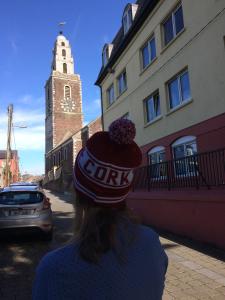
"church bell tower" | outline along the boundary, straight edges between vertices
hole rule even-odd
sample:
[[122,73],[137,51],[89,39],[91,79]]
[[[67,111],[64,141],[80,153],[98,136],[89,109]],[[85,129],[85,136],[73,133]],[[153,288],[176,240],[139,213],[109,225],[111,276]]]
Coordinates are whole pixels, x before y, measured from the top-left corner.
[[65,138],[81,129],[83,124],[82,105],[81,83],[80,76],[74,73],[74,60],[72,54],[71,47],[69,42],[64,35],[60,32],[56,40],[53,51],[53,58],[50,76],[45,85],[46,105],[45,132],[45,152],[46,154],[62,142]]

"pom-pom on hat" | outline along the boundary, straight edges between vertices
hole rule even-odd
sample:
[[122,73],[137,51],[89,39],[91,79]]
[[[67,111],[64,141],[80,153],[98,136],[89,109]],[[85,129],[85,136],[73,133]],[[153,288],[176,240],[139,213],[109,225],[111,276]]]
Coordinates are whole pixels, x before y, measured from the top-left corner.
[[134,123],[129,120],[120,118],[111,124],[108,132],[104,131],[95,133],[87,142],[86,146],[79,152],[76,158],[74,169],[74,184],[75,188],[79,194],[83,195],[98,205],[111,206],[124,201],[132,185],[134,168],[138,167],[141,163],[142,157],[141,151],[137,144],[134,141],[136,131]]

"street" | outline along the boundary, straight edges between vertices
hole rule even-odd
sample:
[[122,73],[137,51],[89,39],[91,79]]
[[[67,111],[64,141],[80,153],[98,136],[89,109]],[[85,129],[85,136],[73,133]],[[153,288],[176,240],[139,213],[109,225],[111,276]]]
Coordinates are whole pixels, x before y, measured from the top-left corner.
[[2,237],[0,241],[1,245],[0,256],[0,300],[26,300],[31,299],[31,290],[36,268],[40,260],[44,254],[58,247],[62,246],[70,240],[72,236],[73,226],[73,206],[69,202],[69,197],[60,195],[60,199],[49,192],[47,193],[51,200],[52,204],[52,209],[54,213],[54,239],[50,242],[42,241],[40,236],[36,234],[23,236],[20,235],[16,236]]
[[[52,242],[41,241],[39,236],[16,236],[1,237],[0,264],[0,299],[5,300],[26,300],[31,299],[31,291],[36,267],[42,256],[47,252],[65,244],[70,240],[73,234],[73,207],[69,196],[55,195],[49,192],[46,192],[51,199],[54,216],[54,237]],[[213,252],[209,255],[199,252],[181,244],[170,240],[161,236],[161,241],[169,257],[169,266],[167,274],[166,286],[163,300],[180,299],[210,299],[219,300],[225,299],[225,263],[220,259],[213,257]]]

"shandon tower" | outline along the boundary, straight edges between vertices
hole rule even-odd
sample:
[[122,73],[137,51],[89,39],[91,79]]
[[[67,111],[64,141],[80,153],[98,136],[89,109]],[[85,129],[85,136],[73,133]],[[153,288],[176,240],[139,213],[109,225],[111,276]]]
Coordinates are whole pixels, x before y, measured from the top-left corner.
[[56,39],[53,51],[53,58],[50,76],[45,85],[46,103],[45,133],[45,152],[46,154],[57,146],[62,143],[65,138],[81,129],[83,124],[82,105],[81,83],[80,76],[74,73],[74,60],[72,54],[71,47],[69,42],[64,35],[60,32]]

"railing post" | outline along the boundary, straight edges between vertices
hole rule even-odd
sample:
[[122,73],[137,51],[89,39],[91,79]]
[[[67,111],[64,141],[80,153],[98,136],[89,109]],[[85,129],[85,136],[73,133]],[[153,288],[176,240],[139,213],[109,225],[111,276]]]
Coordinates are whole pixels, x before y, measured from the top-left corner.
[[170,192],[171,188],[170,176],[169,171],[169,161],[167,161],[166,164],[166,175],[167,179],[168,189]]
[[151,188],[150,185],[151,178],[150,171],[151,165],[148,165],[147,168],[147,187],[149,192]]
[[196,188],[198,191],[199,187],[198,175],[197,166],[196,155],[193,156],[194,164],[194,170],[195,174]]

